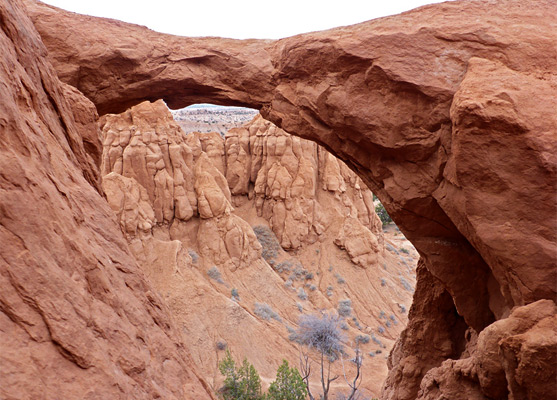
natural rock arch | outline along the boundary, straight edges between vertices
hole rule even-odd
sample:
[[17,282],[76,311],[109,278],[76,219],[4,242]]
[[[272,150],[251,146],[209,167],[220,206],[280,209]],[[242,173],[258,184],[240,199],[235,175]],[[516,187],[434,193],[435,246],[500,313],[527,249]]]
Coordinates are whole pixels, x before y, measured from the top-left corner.
[[[512,308],[543,299],[555,300],[555,136],[557,121],[555,113],[557,36],[552,27],[557,10],[552,1],[522,2],[501,0],[496,2],[470,1],[427,6],[404,14],[337,29],[273,41],[207,38],[191,39],[155,33],[143,27],[68,13],[30,1],[26,4],[61,79],[84,93],[97,107],[99,113],[118,112],[141,101],[162,98],[172,107],[180,107],[200,101],[260,108],[262,115],[289,132],[321,143],[353,168],[379,197],[399,227],[422,255],[418,283],[410,324],[395,353],[397,367],[410,357],[418,357],[424,368],[410,377],[391,372],[391,384],[409,387],[412,398],[424,373],[447,358],[459,358],[466,345],[465,331],[469,326],[478,333],[494,321],[508,316]],[[421,349],[415,338],[440,329],[442,337]],[[435,344],[449,342],[449,349],[437,350]]]

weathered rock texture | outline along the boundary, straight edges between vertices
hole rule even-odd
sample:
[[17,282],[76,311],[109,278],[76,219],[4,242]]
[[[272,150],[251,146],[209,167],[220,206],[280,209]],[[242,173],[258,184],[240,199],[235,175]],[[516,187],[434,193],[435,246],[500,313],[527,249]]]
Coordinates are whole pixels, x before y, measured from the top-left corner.
[[196,376],[196,369],[164,302],[146,279],[130,251],[112,211],[100,194],[99,171],[94,162],[100,159],[96,110],[92,103],[76,90],[60,82],[46,57],[47,51],[20,1],[0,2],[0,174],[0,399],[154,399],[213,398],[204,381]]
[[[386,376],[385,354],[406,323],[405,306],[410,304],[415,278],[413,266],[416,253],[403,257],[389,241],[390,250],[385,249],[381,223],[374,211],[372,194],[352,171],[317,144],[288,134],[259,116],[244,127],[230,130],[223,139],[219,134],[183,133],[162,101],[142,103],[121,114],[108,114],[102,119],[103,159],[103,188],[136,257],[149,278],[167,301],[180,326],[193,357],[216,389],[222,380],[216,367],[223,354],[217,343],[225,343],[233,352],[255,364],[267,384],[272,380],[278,366],[285,358],[297,366],[299,356],[297,346],[289,337],[301,314],[336,309],[341,300],[351,300],[346,322],[347,352],[357,336],[371,335],[359,346],[368,354],[380,350],[376,357],[366,356],[368,369],[361,388],[376,396],[380,391],[380,383]],[[258,303],[268,305],[277,316],[267,320],[257,311]],[[187,197],[188,213],[182,214],[183,195]],[[339,382],[332,390],[346,389],[344,382]],[[340,362],[333,366],[335,373],[342,373]]]
[[[442,357],[465,357],[468,327],[478,334],[495,321],[508,317],[513,309],[544,299],[556,300],[556,206],[556,142],[557,119],[555,111],[557,55],[556,4],[553,0],[531,1],[500,0],[451,2],[424,7],[407,13],[351,26],[274,41],[239,41],[211,38],[189,39],[155,33],[143,27],[68,13],[29,1],[25,2],[61,79],[84,93],[102,113],[121,111],[141,101],[162,98],[175,109],[194,102],[211,102],[260,108],[263,116],[288,132],[319,142],[347,163],[379,197],[399,227],[420,251],[424,271],[416,293],[415,311],[397,350],[399,362],[393,366],[384,395],[389,398],[413,398],[427,369],[441,365]],[[417,333],[441,326],[452,350],[419,346]],[[520,398],[527,389],[523,380],[511,381],[519,375],[519,368],[505,375],[510,398]],[[431,364],[406,375],[400,367],[415,357],[430,359]],[[434,310],[421,303],[433,286],[443,307]],[[471,384],[485,396],[494,389],[483,386],[478,377],[471,375]],[[441,323],[444,313],[454,313],[454,325]],[[554,379],[538,385],[554,385]],[[523,333],[532,340],[537,335]]]

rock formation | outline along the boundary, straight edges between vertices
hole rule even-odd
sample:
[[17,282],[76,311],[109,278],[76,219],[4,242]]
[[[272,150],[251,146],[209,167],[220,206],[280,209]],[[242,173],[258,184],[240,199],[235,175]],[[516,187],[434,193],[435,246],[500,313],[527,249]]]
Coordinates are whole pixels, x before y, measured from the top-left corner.
[[[40,208],[40,218],[28,229],[18,220],[14,236],[1,241],[20,244],[7,265],[35,265],[22,252],[40,226],[52,226],[52,231],[41,231],[42,264],[73,265],[95,242],[88,239],[62,253],[73,261],[58,260],[55,245],[64,232],[51,221],[79,224],[103,243],[103,251],[123,241],[114,229],[98,229],[109,213],[90,222],[87,217],[108,209],[91,187],[99,184],[92,161],[99,155],[87,123],[95,117],[80,118],[68,105],[59,83],[50,91],[51,62],[62,81],[76,88],[94,103],[99,113],[120,112],[142,101],[162,98],[175,109],[198,101],[259,108],[263,116],[290,133],[317,141],[344,161],[371,188],[421,255],[417,286],[408,327],[391,355],[392,368],[384,390],[384,398],[426,398],[435,392],[448,397],[456,391],[487,397],[492,393],[508,393],[509,398],[533,398],[539,393],[551,393],[555,376],[532,387],[525,376],[537,362],[555,366],[555,360],[525,349],[555,348],[554,335],[546,343],[539,333],[548,329],[545,317],[498,344],[502,358],[496,371],[504,371],[505,379],[484,380],[480,352],[487,351],[473,340],[495,322],[515,318],[521,309],[541,300],[556,301],[555,156],[557,60],[554,1],[474,0],[431,5],[403,14],[351,26],[274,41],[181,38],[156,33],[140,26],[72,14],[28,0],[24,4],[48,50],[48,54],[22,12],[20,0],[1,4],[4,47],[11,50],[2,54],[6,64],[5,86],[22,85],[8,93],[2,107],[31,114],[21,129],[12,121],[22,121],[15,111],[3,113],[7,152],[24,147],[31,164],[7,163],[9,187],[22,198],[2,202],[2,225],[33,213],[24,205]],[[40,194],[41,185],[33,186],[24,170],[40,171],[52,183],[50,196]],[[26,140],[54,140],[60,156],[48,145],[25,146]],[[68,193],[56,179],[62,176],[81,189]],[[132,291],[145,311],[146,289]],[[71,219],[71,209],[86,207],[83,218]],[[50,101],[49,118],[33,118]],[[26,93],[35,86],[44,96],[41,102]],[[450,360],[468,359],[476,368],[468,369]],[[61,205],[48,217],[53,204],[66,198],[69,210]],[[44,282],[56,282],[56,272],[47,269]],[[23,313],[6,312],[12,322],[21,320]],[[440,386],[425,384],[438,375],[444,377]],[[39,294],[16,295],[36,303]],[[38,134],[50,127],[57,132],[44,138]],[[51,286],[40,294],[60,292]],[[159,332],[163,325],[144,327]],[[32,79],[14,79],[31,73]],[[71,202],[70,197],[91,196]],[[91,257],[104,254],[99,248]],[[72,291],[78,285],[67,282]],[[113,232],[115,240],[105,240]],[[77,227],[67,228],[74,235]]]
[[[212,386],[217,389],[222,379],[216,369],[224,344],[240,357],[248,357],[257,367],[265,382],[271,381],[280,362],[285,358],[295,365],[298,361],[298,347],[289,337],[301,314],[336,309],[342,300],[350,300],[345,326],[349,348],[357,336],[368,342],[360,344],[362,351],[373,354],[366,363],[374,366],[364,376],[362,387],[376,395],[386,374],[386,362],[382,352],[388,350],[406,322],[405,305],[410,304],[414,276],[412,256],[402,257],[395,248],[386,251],[380,222],[374,211],[372,194],[352,171],[315,143],[290,135],[259,116],[244,127],[232,129],[223,139],[219,134],[183,133],[162,101],[142,103],[119,115],[107,114],[102,121],[103,156],[102,160],[103,188],[137,259],[151,281],[165,298],[183,331],[188,348]],[[189,187],[189,211],[184,218],[182,197]],[[341,374],[339,362],[333,368]],[[341,390],[345,385],[339,384],[333,390]],[[157,214],[157,205],[166,205]]]
[[101,157],[95,106],[76,90],[60,82],[46,56],[47,52],[21,3],[0,1],[0,45],[2,49],[0,75],[0,187],[0,398],[5,399],[52,399],[57,398],[154,399],[214,398],[204,380],[200,377],[164,301],[145,278],[121,233],[113,212],[100,194],[99,170],[95,163]]

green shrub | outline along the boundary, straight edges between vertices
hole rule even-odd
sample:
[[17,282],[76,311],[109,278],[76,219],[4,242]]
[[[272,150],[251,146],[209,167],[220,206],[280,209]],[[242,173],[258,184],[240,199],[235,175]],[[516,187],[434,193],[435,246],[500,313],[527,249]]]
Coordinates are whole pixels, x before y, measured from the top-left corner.
[[261,383],[260,378],[254,366],[244,359],[240,367],[237,368],[229,350],[227,349],[225,357],[219,364],[219,370],[225,377],[224,384],[220,391],[221,397],[225,400],[264,400],[261,390]]
[[387,225],[392,222],[391,218],[382,204],[382,203],[379,202],[375,207],[375,211],[379,217],[384,226]]
[[290,368],[287,360],[283,360],[283,362],[277,371],[277,375],[275,381],[270,385],[267,397],[268,400],[302,400],[306,399],[307,393],[306,387],[299,372],[296,367]]

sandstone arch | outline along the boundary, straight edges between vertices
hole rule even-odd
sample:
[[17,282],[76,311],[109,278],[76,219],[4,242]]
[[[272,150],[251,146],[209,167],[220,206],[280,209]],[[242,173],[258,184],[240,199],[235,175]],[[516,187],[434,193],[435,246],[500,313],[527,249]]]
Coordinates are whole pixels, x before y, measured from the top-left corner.
[[[428,6],[408,13],[352,26],[274,41],[239,41],[211,38],[191,39],[159,34],[138,26],[72,14],[31,2],[26,4],[61,80],[81,90],[97,107],[98,113],[117,112],[141,101],[163,98],[172,108],[205,101],[259,108],[264,116],[291,133],[320,142],[351,166],[381,199],[392,216],[423,257],[411,321],[396,352],[396,365],[412,364],[404,361],[417,356],[423,369],[406,375],[393,370],[390,383],[408,389],[408,397],[397,391],[399,398],[413,398],[426,371],[448,358],[458,358],[464,350],[468,326],[479,332],[491,323],[508,316],[512,308],[544,299],[555,300],[555,214],[555,133],[557,129],[555,102],[557,91],[554,16],[557,10],[550,0],[528,3],[504,0],[493,2],[471,1]],[[435,349],[435,343],[420,349],[419,335],[429,334],[442,321],[445,349]]]

